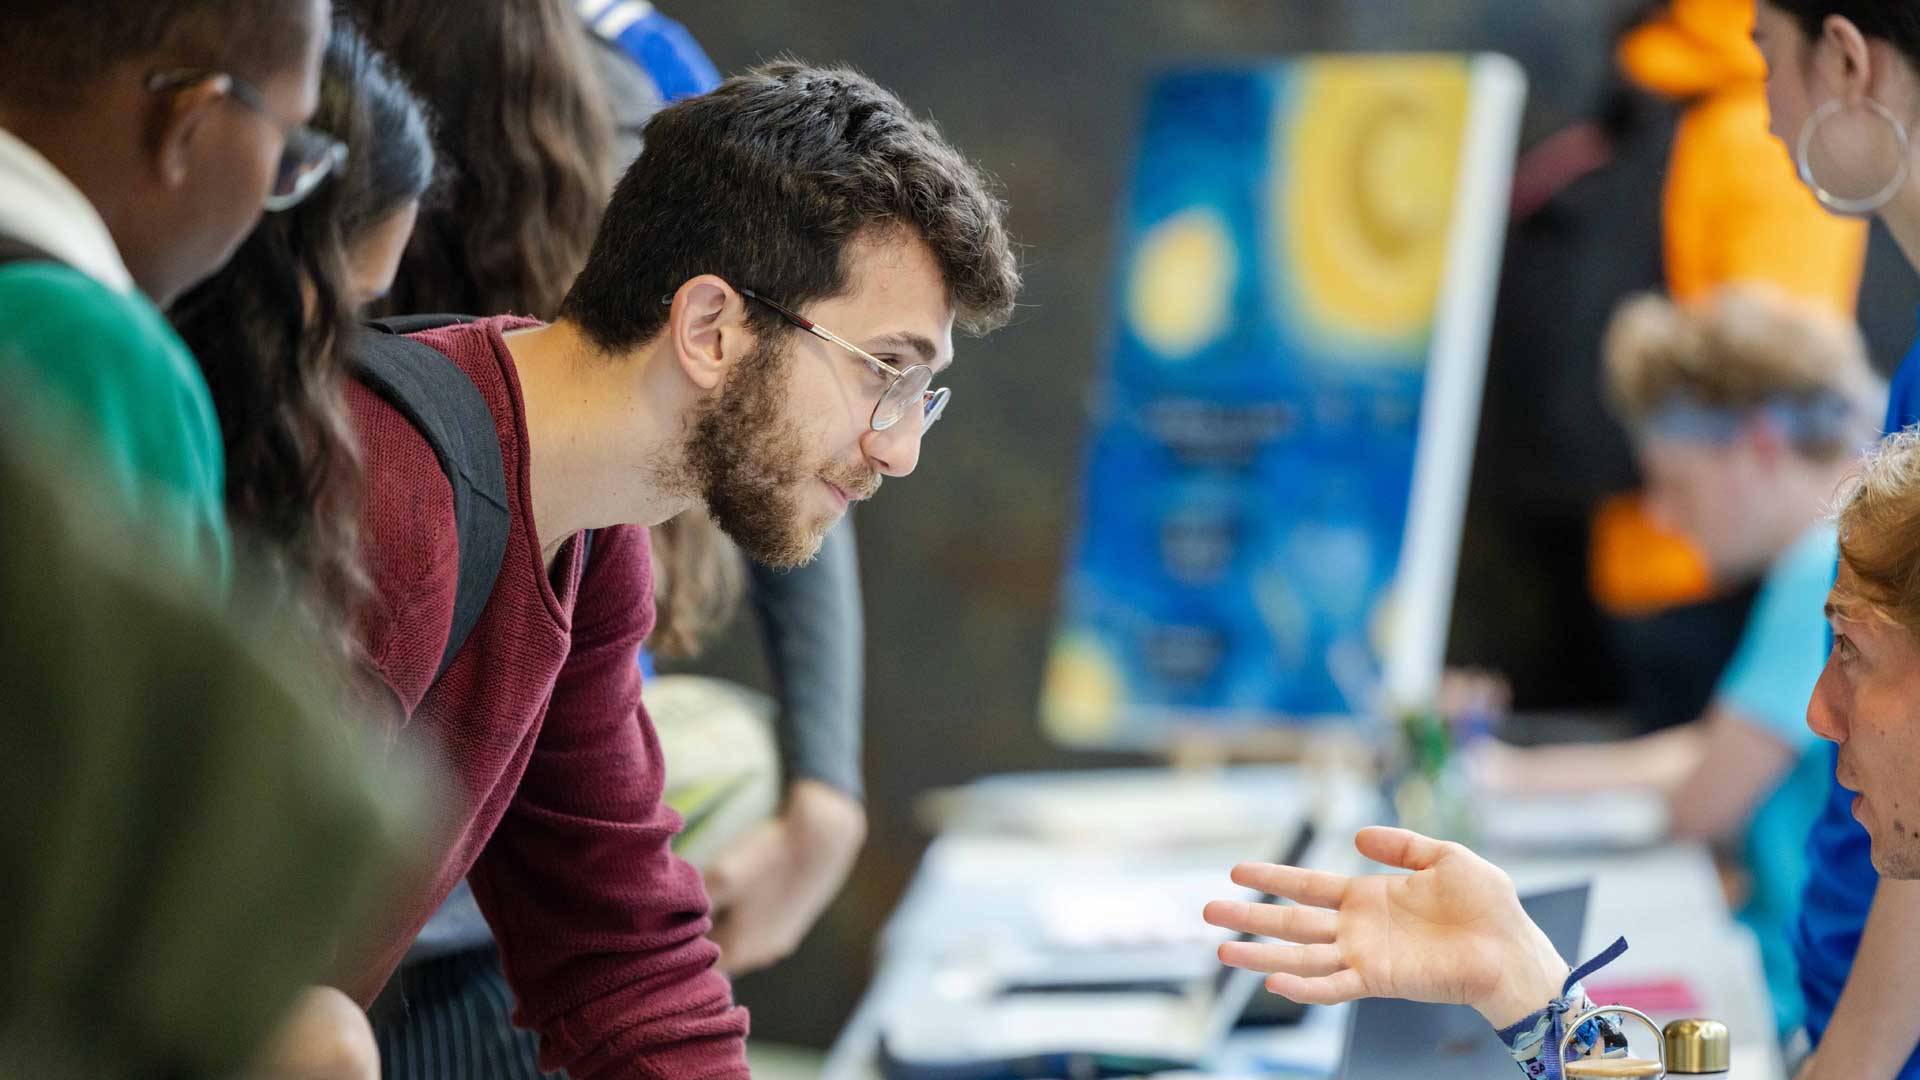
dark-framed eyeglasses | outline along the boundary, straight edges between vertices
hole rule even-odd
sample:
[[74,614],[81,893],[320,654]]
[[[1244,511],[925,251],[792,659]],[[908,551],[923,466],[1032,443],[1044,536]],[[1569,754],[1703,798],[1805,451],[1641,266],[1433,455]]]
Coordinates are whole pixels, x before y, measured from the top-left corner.
[[951,398],[951,390],[945,387],[931,388],[932,370],[927,364],[914,364],[902,369],[898,369],[783,305],[746,288],[740,288],[742,295],[766,305],[795,327],[849,351],[870,366],[874,374],[887,376],[889,380],[869,420],[873,431],[887,431],[905,417],[916,402],[921,404],[923,430],[929,429],[939,420]]
[[271,111],[263,94],[255,87],[230,73],[211,69],[169,69],[155,72],[148,77],[146,88],[155,93],[175,91],[215,77],[227,79],[226,95],[279,131],[283,138],[283,149],[272,187],[262,204],[269,213],[286,210],[300,203],[329,175],[344,169],[349,155],[348,147],[338,139],[308,125],[288,125]]

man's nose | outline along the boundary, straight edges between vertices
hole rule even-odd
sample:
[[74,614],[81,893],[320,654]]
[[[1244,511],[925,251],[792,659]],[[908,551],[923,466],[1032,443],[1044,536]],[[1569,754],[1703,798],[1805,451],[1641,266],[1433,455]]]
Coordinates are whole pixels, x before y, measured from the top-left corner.
[[1849,733],[1844,710],[1837,704],[1833,684],[1832,666],[1831,661],[1817,682],[1807,708],[1807,724],[1818,737],[1837,743],[1844,742]]
[[924,429],[924,422],[921,416],[910,413],[885,431],[868,431],[861,439],[862,450],[871,465],[883,475],[900,479],[911,474],[917,466]]

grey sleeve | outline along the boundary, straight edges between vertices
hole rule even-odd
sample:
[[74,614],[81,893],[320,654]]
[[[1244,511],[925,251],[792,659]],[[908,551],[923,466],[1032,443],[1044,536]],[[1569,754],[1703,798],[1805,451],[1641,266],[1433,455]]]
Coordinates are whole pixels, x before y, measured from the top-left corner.
[[863,799],[861,760],[864,671],[864,630],[856,544],[851,519],[846,518],[828,534],[815,561],[789,572],[752,565],[752,602],[766,649],[779,708],[779,742],[787,780],[810,778],[826,783],[858,800]]
[[591,41],[591,54],[614,119],[613,180],[617,183],[642,149],[641,132],[648,120],[664,105],[659,90],[645,72],[620,46],[603,38],[589,27],[586,34]]

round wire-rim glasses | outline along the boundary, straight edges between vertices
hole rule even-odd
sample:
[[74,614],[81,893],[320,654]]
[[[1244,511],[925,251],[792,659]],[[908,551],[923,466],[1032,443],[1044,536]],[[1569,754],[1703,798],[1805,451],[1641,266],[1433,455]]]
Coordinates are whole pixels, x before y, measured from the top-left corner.
[[929,365],[922,363],[898,369],[783,305],[746,288],[740,288],[742,295],[766,305],[796,327],[851,352],[875,370],[890,377],[889,384],[876,404],[870,419],[870,427],[875,431],[886,431],[903,419],[915,401],[922,401],[923,431],[929,429],[939,420],[951,398],[950,387],[931,388],[933,373]]

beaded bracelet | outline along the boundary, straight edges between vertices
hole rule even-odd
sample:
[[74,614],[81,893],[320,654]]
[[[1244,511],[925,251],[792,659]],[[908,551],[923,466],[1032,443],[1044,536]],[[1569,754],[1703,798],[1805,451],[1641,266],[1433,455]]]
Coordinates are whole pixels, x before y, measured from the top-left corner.
[[[1593,1008],[1581,981],[1628,950],[1625,938],[1620,938],[1602,952],[1573,970],[1566,978],[1559,997],[1522,1020],[1497,1032],[1523,1073],[1532,1080],[1565,1080],[1560,1048],[1565,1035],[1565,1017],[1582,1015]],[[1576,1029],[1567,1050],[1569,1058],[1624,1056],[1629,1048],[1626,1037],[1616,1020],[1603,1016],[1587,1020]]]

